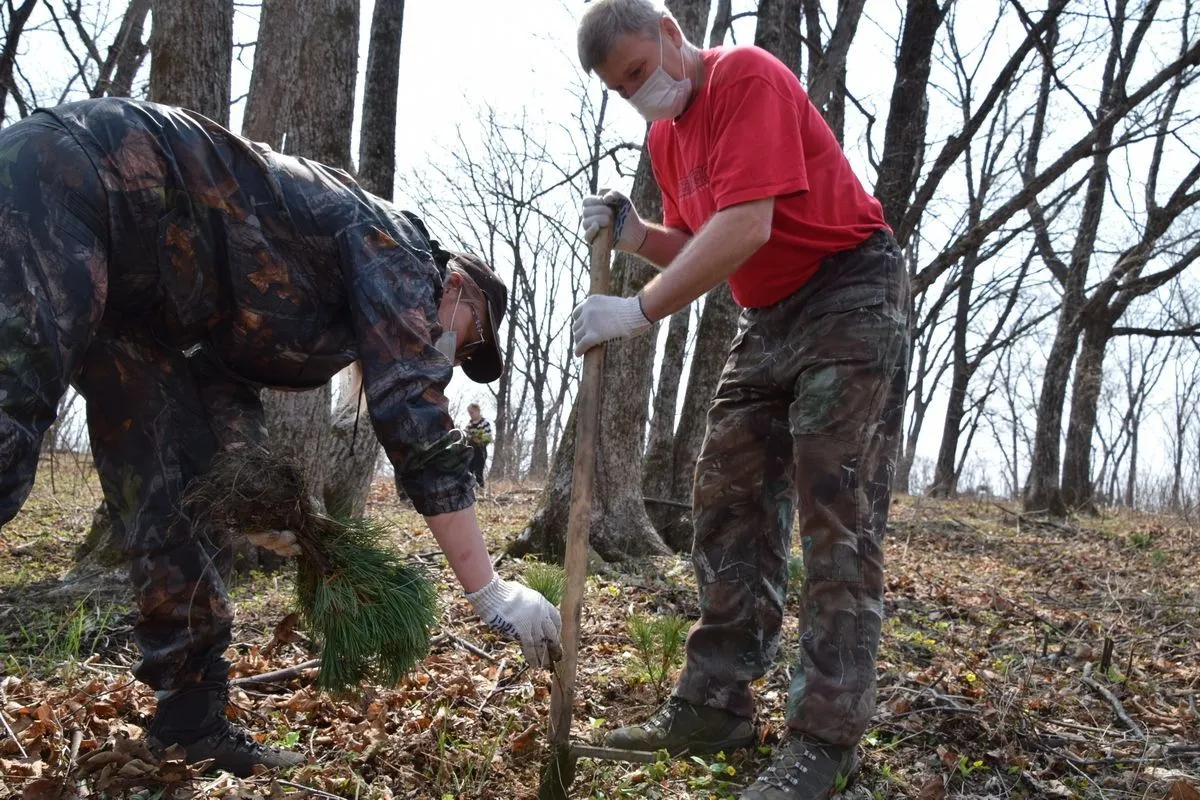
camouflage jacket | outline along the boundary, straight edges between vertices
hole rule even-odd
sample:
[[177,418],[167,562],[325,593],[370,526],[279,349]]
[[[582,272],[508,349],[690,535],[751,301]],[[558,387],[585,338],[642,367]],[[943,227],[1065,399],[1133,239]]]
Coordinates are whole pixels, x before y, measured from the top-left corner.
[[346,172],[303,159],[279,155],[187,110],[109,97],[42,110],[65,125],[92,160],[107,191],[110,252],[106,321],[112,326],[149,325],[160,342],[175,349],[204,348],[233,375],[253,384],[285,390],[319,386],[352,361],[361,358],[368,405],[374,428],[396,472],[398,482],[422,514],[434,516],[473,504],[470,451],[449,415],[444,390],[453,368],[431,345],[441,332],[437,317],[443,274],[432,258],[428,239],[393,205],[363,191]]

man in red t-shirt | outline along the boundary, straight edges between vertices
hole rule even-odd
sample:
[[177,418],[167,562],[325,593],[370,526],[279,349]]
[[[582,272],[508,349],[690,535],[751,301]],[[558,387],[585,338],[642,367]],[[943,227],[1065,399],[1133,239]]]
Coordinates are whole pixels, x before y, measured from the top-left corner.
[[792,72],[772,55],[754,47],[699,49],[685,40],[675,19],[650,0],[599,0],[589,5],[578,31],[580,61],[650,121],[648,150],[663,200],[663,225],[644,221],[626,197],[614,191],[585,199],[581,222],[589,239],[609,227],[615,246],[663,269],[635,297],[590,296],[573,311],[577,354],[607,340],[639,334],[726,279],[743,311],[709,414],[706,438],[694,476],[694,555],[702,615],[687,639],[687,661],[673,696],[647,723],[613,731],[607,742],[615,747],[697,753],[748,746],[754,738],[752,682],[765,674],[776,654],[784,611],[792,522],[798,511],[807,579],[799,593],[800,657],[793,674],[786,718],[791,735],[778,746],[775,760],[741,796],[750,800],[828,797],[858,770],[857,746],[875,707],[875,660],[882,622],[882,545],[903,411],[908,347],[908,280],[903,260],[877,201],[862,188],[833,135]]

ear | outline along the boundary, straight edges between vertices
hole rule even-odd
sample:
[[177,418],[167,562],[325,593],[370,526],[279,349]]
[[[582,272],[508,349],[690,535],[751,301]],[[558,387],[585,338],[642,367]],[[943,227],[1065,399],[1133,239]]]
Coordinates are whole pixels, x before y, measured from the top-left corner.
[[681,47],[684,41],[683,33],[674,20],[664,16],[660,21],[660,27],[664,36],[670,40],[675,47]]
[[461,274],[451,269],[444,285],[447,288],[453,288],[461,290],[462,283],[463,279]]

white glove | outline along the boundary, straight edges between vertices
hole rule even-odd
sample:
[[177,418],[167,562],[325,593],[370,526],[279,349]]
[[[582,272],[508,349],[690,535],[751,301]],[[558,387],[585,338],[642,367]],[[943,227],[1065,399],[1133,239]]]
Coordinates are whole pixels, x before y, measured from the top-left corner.
[[576,356],[581,355],[594,346],[612,339],[630,337],[646,331],[652,324],[643,312],[639,297],[618,297],[606,295],[590,295],[573,310],[573,331]]
[[601,190],[601,195],[589,195],[583,199],[580,224],[586,240],[590,243],[602,228],[613,226],[613,245],[616,249],[628,252],[637,252],[644,242],[647,234],[647,228],[629,199],[622,193],[611,190]]
[[560,612],[541,594],[525,585],[495,577],[479,591],[465,595],[481,619],[491,628],[519,641],[526,661],[532,665],[543,667],[562,657]]

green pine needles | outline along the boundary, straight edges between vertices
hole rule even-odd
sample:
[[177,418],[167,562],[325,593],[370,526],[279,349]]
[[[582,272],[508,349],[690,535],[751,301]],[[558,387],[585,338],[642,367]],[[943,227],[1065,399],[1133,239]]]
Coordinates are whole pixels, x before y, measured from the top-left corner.
[[427,655],[430,632],[437,620],[437,595],[423,568],[402,562],[387,544],[387,525],[362,518],[319,518],[321,529],[301,538],[303,553],[298,560],[296,588],[298,604],[307,626],[322,646],[321,666],[317,678],[318,688],[331,691],[345,690],[366,681],[393,686]]
[[253,532],[276,530],[293,532],[302,551],[297,560],[296,598],[307,628],[321,646],[322,658],[316,685],[323,690],[343,691],[368,680],[392,686],[426,656],[430,632],[437,619],[437,595],[421,566],[407,564],[392,550],[386,523],[360,518],[329,516],[316,511],[300,471],[288,458],[277,457],[260,446],[244,445],[218,453],[204,477],[190,483],[185,496],[185,513],[191,525],[217,541],[231,531]]

